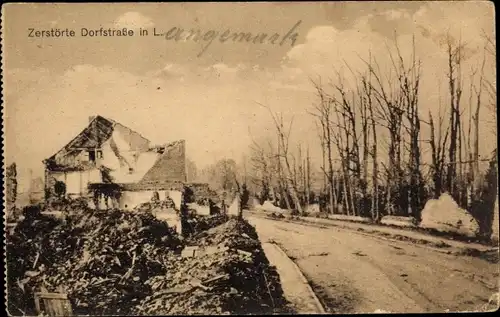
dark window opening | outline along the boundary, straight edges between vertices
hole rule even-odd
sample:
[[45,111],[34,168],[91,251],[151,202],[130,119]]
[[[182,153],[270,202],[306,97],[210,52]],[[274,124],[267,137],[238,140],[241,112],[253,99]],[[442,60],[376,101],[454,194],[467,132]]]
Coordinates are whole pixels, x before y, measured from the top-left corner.
[[90,151],[88,152],[89,154],[89,161],[94,162],[95,162],[96,158],[96,152],[94,151]]

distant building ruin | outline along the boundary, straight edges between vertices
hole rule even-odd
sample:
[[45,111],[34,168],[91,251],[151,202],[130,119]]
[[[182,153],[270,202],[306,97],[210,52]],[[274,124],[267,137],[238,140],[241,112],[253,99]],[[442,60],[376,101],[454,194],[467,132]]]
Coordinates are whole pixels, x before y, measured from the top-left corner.
[[15,208],[17,195],[17,173],[16,164],[12,163],[11,165],[7,166],[6,171],[5,180],[6,178],[6,195],[5,199],[6,205],[6,213],[9,214]]

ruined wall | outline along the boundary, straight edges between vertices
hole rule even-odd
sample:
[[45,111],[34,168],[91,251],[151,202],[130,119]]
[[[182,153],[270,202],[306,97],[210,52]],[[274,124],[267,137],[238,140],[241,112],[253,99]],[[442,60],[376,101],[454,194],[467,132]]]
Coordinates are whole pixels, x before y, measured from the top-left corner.
[[5,174],[6,181],[6,185],[5,183],[6,189],[6,209],[7,217],[14,206],[15,206],[16,203],[17,193],[17,174],[16,165],[17,164],[13,163],[7,167],[6,170],[6,176]]
[[[122,191],[120,198],[119,205],[121,209],[131,210],[138,205],[143,203],[150,202],[153,196],[154,190],[144,190],[142,191]],[[165,200],[165,191],[158,191],[160,200]]]
[[240,198],[237,194],[233,201],[230,205],[227,211],[228,215],[238,216],[240,211]]
[[195,210],[197,215],[202,215],[209,216],[210,214],[210,207],[208,206],[203,206],[196,203],[190,203],[189,205],[188,203],[188,208],[191,209]]
[[49,181],[49,186],[53,187],[55,183],[55,180],[64,182],[66,185],[66,193],[71,196],[85,195],[89,192],[87,187],[89,183],[97,183],[101,182],[101,175],[99,169],[93,169],[91,170],[82,171],[60,172],[49,172],[49,179],[53,180]]
[[199,202],[201,200],[206,199],[210,199],[216,204],[220,202],[220,198],[218,194],[218,193],[211,189],[210,188],[208,184],[204,183],[190,183],[185,185],[193,192],[193,197],[194,195],[195,202]]
[[[119,207],[126,210],[131,210],[135,207],[143,203],[150,202],[153,196],[154,190],[141,190],[139,191],[123,191],[120,196]],[[174,202],[176,208],[180,210],[182,195],[181,191],[171,190],[158,190],[159,199],[163,201],[167,196],[171,198]]]

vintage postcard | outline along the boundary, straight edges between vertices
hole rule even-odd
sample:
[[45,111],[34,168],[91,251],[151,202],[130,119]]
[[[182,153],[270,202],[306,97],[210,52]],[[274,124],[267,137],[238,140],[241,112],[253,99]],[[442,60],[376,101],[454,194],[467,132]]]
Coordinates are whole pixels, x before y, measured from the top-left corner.
[[496,49],[494,3],[487,1],[320,2],[148,3],[11,3],[1,6],[3,179],[5,306],[10,316],[203,315],[236,314],[425,313],[493,311],[499,308],[499,254]]

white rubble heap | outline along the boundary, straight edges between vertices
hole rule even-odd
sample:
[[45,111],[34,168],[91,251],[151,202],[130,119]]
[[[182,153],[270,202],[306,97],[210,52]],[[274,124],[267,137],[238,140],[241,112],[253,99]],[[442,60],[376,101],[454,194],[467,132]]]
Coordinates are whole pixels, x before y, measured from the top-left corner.
[[416,219],[412,217],[392,216],[385,216],[380,220],[381,224],[388,225],[393,225],[401,227],[416,227],[416,223],[417,223]]
[[254,208],[261,210],[269,212],[277,212],[282,213],[286,210],[284,210],[279,207],[275,206],[269,201],[265,201],[262,205],[258,205]]
[[469,212],[459,207],[458,205],[449,194],[444,193],[437,199],[432,199],[427,202],[422,212],[422,219],[420,226],[424,228],[434,229],[443,232],[451,232],[461,234],[470,237],[475,237],[479,231],[479,225]]

